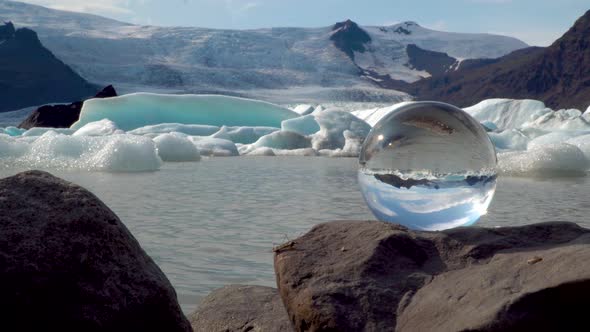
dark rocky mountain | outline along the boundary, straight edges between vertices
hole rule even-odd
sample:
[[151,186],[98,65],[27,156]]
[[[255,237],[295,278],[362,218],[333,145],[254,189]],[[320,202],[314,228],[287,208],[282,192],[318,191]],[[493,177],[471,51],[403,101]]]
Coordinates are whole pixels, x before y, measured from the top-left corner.
[[332,29],[333,33],[330,38],[338,49],[348,55],[350,59],[354,60],[354,52],[365,52],[366,50],[365,44],[370,43],[371,38],[367,32],[361,28],[354,22],[350,20],[345,20],[347,21],[336,23]]
[[[47,105],[40,107],[34,111],[18,126],[19,128],[28,129],[35,127],[60,128],[68,128],[79,119],[80,112],[83,105],[83,101],[77,101],[70,104]],[[95,95],[94,98],[107,98],[117,96],[116,91],[112,85],[109,85]]]
[[12,22],[5,22],[3,26],[0,26],[0,43],[8,39],[13,37],[15,33],[15,29],[14,26]]
[[72,100],[79,100],[91,96],[97,87],[86,81],[44,47],[39,40],[35,32],[25,28],[17,29],[9,22],[0,27],[0,112],[9,111],[45,103]]
[[457,64],[457,60],[445,53],[427,50],[421,48],[414,44],[409,44],[406,49],[409,59],[408,65],[414,69],[427,71],[429,73],[433,76],[437,75],[441,75],[445,73],[455,65]]
[[547,48],[528,48],[517,51],[495,60],[473,61],[455,71],[436,76],[416,82],[409,87],[397,86],[402,90],[411,93],[421,100],[439,100],[455,104],[462,107],[472,105],[484,99],[497,97],[521,99],[527,98],[541,100],[554,109],[567,108],[576,108],[584,110],[590,105],[590,11],[588,11],[560,38]]

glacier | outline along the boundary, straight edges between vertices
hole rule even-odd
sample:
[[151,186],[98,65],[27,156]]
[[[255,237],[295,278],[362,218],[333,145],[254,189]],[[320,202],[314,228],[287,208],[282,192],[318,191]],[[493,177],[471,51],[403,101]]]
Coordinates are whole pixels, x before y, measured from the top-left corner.
[[[261,157],[284,156],[357,157],[363,142],[373,125],[406,102],[354,111],[357,106],[304,104],[284,107],[257,101],[225,96],[174,96],[147,94],[133,94],[120,97],[113,102],[91,100],[78,122],[70,128],[34,128],[27,130],[11,127],[0,128],[0,160],[3,164],[42,168],[78,169],[93,171],[122,172],[153,171],[160,169],[164,162],[196,162],[208,157],[257,156]],[[590,167],[590,113],[572,109],[552,111],[539,101],[531,100],[489,99],[464,109],[488,128],[488,134],[497,151],[500,174],[514,176],[584,175]]]
[[199,93],[212,92],[229,94],[233,93],[259,99],[286,102],[288,97],[295,103],[325,102],[345,100],[373,99],[377,101],[393,102],[394,95],[385,97],[386,91],[375,91],[381,76],[399,80],[415,81],[429,74],[409,65],[408,45],[413,44],[427,50],[447,53],[456,59],[483,58],[495,58],[528,46],[521,41],[510,37],[489,34],[457,33],[431,30],[412,22],[402,22],[387,26],[360,26],[371,38],[364,53],[355,52],[350,58],[331,41],[335,21],[325,21],[326,26],[315,28],[277,27],[261,29],[238,30],[191,27],[170,27],[144,26],[122,22],[98,16],[58,10],[22,3],[0,1],[0,20],[12,21],[19,27],[27,27],[36,31],[42,43],[60,59],[71,66],[83,77],[92,82],[104,85],[115,83],[120,91],[129,92],[146,91],[176,93]]

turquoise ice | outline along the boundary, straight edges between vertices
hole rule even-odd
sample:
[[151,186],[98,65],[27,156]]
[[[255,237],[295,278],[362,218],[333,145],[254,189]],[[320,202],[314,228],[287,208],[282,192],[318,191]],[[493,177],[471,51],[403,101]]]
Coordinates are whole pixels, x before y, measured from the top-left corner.
[[93,99],[85,102],[81,112],[79,121],[72,125],[71,129],[78,129],[89,123],[106,119],[113,121],[121,130],[128,131],[146,126],[167,123],[208,125],[213,126],[260,126],[281,128],[281,121],[300,116],[298,114],[288,109],[266,102],[235,97],[216,95],[166,95],[146,93],[136,93],[117,97],[104,99]]

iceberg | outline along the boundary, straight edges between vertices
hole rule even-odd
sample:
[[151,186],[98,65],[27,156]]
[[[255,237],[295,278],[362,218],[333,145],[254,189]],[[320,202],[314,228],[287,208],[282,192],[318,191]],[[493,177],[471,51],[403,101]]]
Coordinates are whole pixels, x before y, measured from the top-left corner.
[[488,135],[495,146],[497,150],[526,150],[529,143],[530,139],[525,133],[518,129],[511,129],[498,133],[492,132],[488,133]]
[[230,140],[235,143],[244,144],[249,144],[255,142],[262,137],[277,131],[279,130],[279,128],[269,127],[228,127],[224,126],[220,128],[221,129],[210,137],[216,138],[220,138]]
[[170,95],[146,93],[135,93],[117,97],[102,99],[92,99],[85,102],[80,113],[80,119],[70,127],[74,129],[79,129],[88,123],[108,119],[114,122],[120,129],[128,131],[151,125],[166,123],[193,124],[217,126],[255,126],[280,127],[282,121],[300,115],[286,108],[266,102],[235,97],[216,95]]
[[311,147],[311,140],[308,138],[295,132],[287,131],[278,131],[262,137],[257,141],[250,146],[254,149],[264,147],[276,149],[288,150],[303,149]]
[[494,123],[499,130],[512,129],[523,127],[525,123],[534,121],[540,117],[547,114],[553,113],[552,109],[547,108],[543,102],[535,100],[527,100],[501,99],[488,99],[470,107],[464,108],[464,110],[480,122],[489,122]]
[[[271,104],[226,96],[172,96],[141,93],[114,98],[87,102],[88,106],[80,121],[70,128],[33,128],[27,131],[14,127],[0,128],[0,163],[21,167],[77,169],[108,172],[150,171],[158,170],[163,162],[197,162],[204,156],[296,156],[357,157],[371,126],[407,102],[384,107],[349,112],[321,106],[300,105],[293,111]],[[531,100],[490,99],[465,109],[489,129],[488,135],[498,151],[500,173],[518,176],[559,173],[585,174],[590,166],[590,111],[583,112],[573,109],[553,111],[540,102]]]
[[310,114],[299,117],[291,119],[285,120],[281,123],[281,130],[286,131],[290,131],[298,133],[302,135],[310,135],[314,134],[320,130],[320,125],[316,120],[315,115]]
[[362,141],[368,134],[371,128],[368,123],[358,118],[349,112],[331,110],[327,110],[315,115],[315,119],[318,123],[320,127],[320,131],[312,135],[312,147],[317,150],[329,149],[332,150],[345,148],[346,138],[343,132],[348,131],[349,139],[355,137]]
[[114,122],[107,119],[102,119],[104,120],[89,123],[85,125],[81,128],[75,131],[71,136],[105,136],[123,133],[117,126]]
[[315,109],[315,107],[311,105],[305,104],[304,104],[296,106],[293,110],[294,112],[301,115],[307,115],[312,113]]
[[146,137],[124,134],[105,136],[69,136],[52,131],[48,131],[37,137],[0,137],[0,156],[4,165],[20,168],[61,169],[71,169],[93,171],[126,172],[153,171],[160,169],[162,161],[156,152],[156,147],[153,141]]
[[127,133],[138,135],[154,135],[154,137],[159,134],[175,132],[183,133],[188,135],[195,136],[208,136],[213,134],[219,131],[220,127],[216,126],[202,125],[187,125],[175,123],[161,123],[163,124],[152,125],[146,126],[129,131]]
[[216,156],[221,157],[238,156],[239,154],[238,150],[234,142],[225,139],[208,137],[188,136],[188,139],[196,146],[202,156]]
[[180,162],[199,161],[201,158],[200,153],[195,144],[185,136],[175,133],[161,134],[152,140],[155,142],[159,157],[164,161],[171,162]]
[[533,148],[524,152],[520,151],[507,152],[498,154],[498,168],[501,174],[514,175],[537,175],[541,176],[562,175],[585,175],[590,165],[589,161],[581,150],[577,147],[571,144],[563,143],[553,144]]

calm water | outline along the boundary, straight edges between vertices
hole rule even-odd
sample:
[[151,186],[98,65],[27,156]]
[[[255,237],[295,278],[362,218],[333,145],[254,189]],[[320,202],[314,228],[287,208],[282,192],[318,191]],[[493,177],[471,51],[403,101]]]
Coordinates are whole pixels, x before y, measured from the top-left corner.
[[[50,171],[56,175],[86,187],[97,195],[120,217],[164,271],[176,288],[185,311],[192,311],[203,296],[213,289],[232,282],[275,286],[272,259],[272,247],[302,234],[320,222],[339,219],[373,219],[357,187],[357,159],[343,159],[288,157],[241,157],[205,159],[198,163],[167,163],[161,171],[148,173],[99,173]],[[588,177],[564,178],[547,180],[499,177],[495,198],[487,215],[477,224],[488,227],[560,220],[577,222],[589,228],[587,198],[590,194],[590,181]],[[12,175],[22,170],[0,170],[0,177]]]

